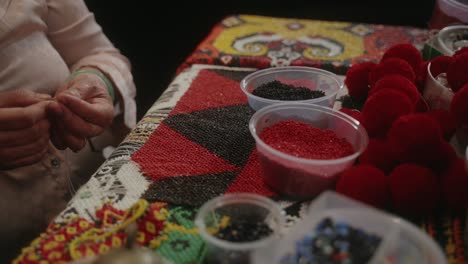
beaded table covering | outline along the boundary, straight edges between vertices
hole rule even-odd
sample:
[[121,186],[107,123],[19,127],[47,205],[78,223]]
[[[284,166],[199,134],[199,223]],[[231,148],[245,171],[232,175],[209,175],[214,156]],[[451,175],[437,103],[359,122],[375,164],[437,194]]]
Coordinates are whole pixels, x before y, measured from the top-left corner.
[[[114,247],[120,247],[126,240],[124,229],[129,223],[136,222],[139,230],[137,240],[139,244],[152,249],[165,258],[176,263],[202,263],[205,252],[204,244],[193,222],[197,210],[202,203],[220,194],[232,192],[251,192],[270,197],[280,203],[287,213],[287,227],[292,225],[305,214],[305,202],[287,201],[264,185],[253,142],[247,127],[248,120],[253,111],[248,107],[246,98],[239,89],[239,81],[254,69],[201,65],[193,65],[179,74],[164,93],[111,156],[76,194],[68,206],[55,220],[43,234],[31,243],[17,259],[15,263],[39,263],[45,261],[56,263],[82,259],[103,254]],[[447,255],[451,263],[462,263],[466,260],[463,237],[465,230],[465,214],[455,215],[434,215],[416,223],[438,242]],[[338,101],[336,108],[341,107]]]
[[423,44],[427,36],[427,30],[409,27],[356,23],[297,19],[288,19],[246,15],[236,15],[227,17],[218,24],[179,69],[179,71],[192,64],[203,64],[261,68],[290,65],[319,67],[343,75],[351,65],[365,61],[378,61],[386,49],[400,42],[408,42],[418,46]]

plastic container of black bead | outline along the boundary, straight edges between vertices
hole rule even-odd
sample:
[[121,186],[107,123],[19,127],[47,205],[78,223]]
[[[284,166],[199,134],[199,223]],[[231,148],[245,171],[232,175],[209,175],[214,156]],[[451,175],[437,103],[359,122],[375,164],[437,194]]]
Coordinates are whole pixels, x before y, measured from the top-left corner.
[[338,93],[343,87],[343,81],[334,73],[321,69],[311,67],[299,66],[286,66],[282,67],[275,67],[259,70],[252,73],[247,76],[241,81],[240,86],[242,90],[247,96],[250,107],[256,111],[266,106],[282,102],[293,101],[320,105],[328,107],[333,107]]
[[447,260],[441,249],[434,240],[416,226],[405,220],[363,204],[331,191],[326,191],[314,200],[309,207],[307,215],[286,233],[282,240],[277,240],[268,249],[258,250],[252,258],[255,263],[267,264],[276,263],[283,264],[316,263],[357,263],[361,264],[372,263],[399,263],[446,264]]
[[273,201],[268,198],[254,194],[244,193],[237,193],[233,194],[228,194],[214,198],[203,205],[196,216],[195,223],[202,237],[205,241],[207,250],[204,263],[252,263],[251,258],[255,251],[268,247],[279,237],[285,222],[284,214],[280,207]]

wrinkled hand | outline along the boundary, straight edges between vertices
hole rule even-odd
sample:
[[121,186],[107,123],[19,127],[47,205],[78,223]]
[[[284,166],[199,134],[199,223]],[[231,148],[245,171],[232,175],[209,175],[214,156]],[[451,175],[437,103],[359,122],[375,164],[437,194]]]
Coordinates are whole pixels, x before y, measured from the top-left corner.
[[47,95],[35,93],[27,90],[17,90],[13,91],[0,92],[0,169],[11,169],[32,164],[38,162],[43,159],[47,152],[48,148],[50,123],[47,118],[46,111],[47,106],[51,101],[51,97]]
[[86,145],[86,139],[101,134],[105,129],[111,125],[114,115],[114,109],[112,99],[103,80],[94,74],[87,73],[83,73],[76,76],[57,91],[55,95],[55,101],[48,105],[48,111],[51,115],[53,120],[51,134],[51,139],[54,145],[59,149],[69,148],[75,152],[80,150]]

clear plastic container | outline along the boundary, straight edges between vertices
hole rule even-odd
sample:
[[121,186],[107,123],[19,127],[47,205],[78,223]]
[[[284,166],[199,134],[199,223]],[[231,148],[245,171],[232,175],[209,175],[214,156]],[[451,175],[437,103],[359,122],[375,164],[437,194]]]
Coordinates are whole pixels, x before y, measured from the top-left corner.
[[260,85],[276,80],[296,86],[300,86],[308,88],[311,90],[320,90],[324,92],[325,96],[319,98],[304,100],[298,100],[293,102],[303,102],[331,107],[333,107],[337,94],[343,87],[343,82],[337,75],[331,72],[317,68],[298,66],[286,66],[284,67],[276,67],[259,70],[248,75],[241,81],[240,86],[243,92],[247,95],[249,104],[252,109],[257,110],[269,105],[286,101],[268,99],[253,95],[252,92]]
[[[291,102],[289,103],[280,103],[266,107],[256,112],[251,118],[249,124],[250,131],[255,140],[258,153],[263,170],[264,178],[267,184],[274,189],[284,194],[294,197],[306,198],[316,196],[325,190],[333,187],[339,173],[353,165],[356,159],[365,149],[368,143],[368,136],[364,127],[355,119],[341,112],[334,109],[312,104]],[[307,123],[317,128],[331,130],[335,132],[338,137],[344,138],[352,145],[355,152],[351,155],[342,158],[329,160],[321,160],[301,158],[290,155],[279,151],[266,144],[259,136],[265,128],[285,120],[293,120]]]
[[[201,235],[206,242],[207,252],[204,263],[251,263],[251,256],[254,251],[270,246],[279,235],[285,223],[284,213],[280,207],[273,201],[268,198],[259,195],[246,193],[234,193],[217,197],[204,204],[200,209],[195,219],[195,223]],[[232,242],[215,237],[216,230],[220,228],[227,219],[231,222],[244,221],[259,223],[265,223],[273,232],[267,236],[251,242]]]
[[[452,90],[441,83],[433,76],[430,70],[431,63],[429,63],[427,67],[427,75],[424,89],[423,96],[429,106],[430,109],[439,109],[450,110],[450,107],[454,94]],[[456,147],[461,149],[458,151],[461,152],[468,146],[468,126],[462,124],[457,127],[455,132],[455,136],[457,141]]]
[[460,49],[468,45],[468,25],[453,25],[445,27],[440,30],[433,30],[428,33],[428,37],[425,43],[423,48],[422,53],[424,60],[431,60],[441,55],[451,56]]
[[[439,31],[436,38],[436,45],[443,54],[448,56],[452,56],[455,52],[464,47],[468,45],[468,25],[456,25],[452,26],[448,26]],[[467,20],[468,18],[468,5],[466,6],[467,10]]]
[[431,109],[442,109],[449,110],[452,99],[454,94],[452,90],[442,84],[437,80],[436,81],[436,76],[433,76],[430,70],[431,64],[430,62],[427,67],[427,75],[425,83],[424,91],[423,92],[423,96],[426,101]]
[[284,257],[293,254],[296,250],[296,242],[302,240],[306,234],[313,231],[317,225],[324,219],[328,217],[335,221],[342,221],[355,228],[357,228],[367,233],[375,234],[381,238],[379,245],[368,263],[393,263],[398,264],[409,263],[432,264],[443,264],[447,263],[447,259],[438,244],[422,230],[413,224],[405,220],[366,205],[331,191],[326,191],[316,198],[309,207],[307,215],[303,218],[286,234],[267,249],[257,251],[253,258],[256,263],[264,264],[287,263]]
[[468,4],[466,0],[436,0],[432,16],[429,22],[429,29],[440,29],[450,25],[468,24]]

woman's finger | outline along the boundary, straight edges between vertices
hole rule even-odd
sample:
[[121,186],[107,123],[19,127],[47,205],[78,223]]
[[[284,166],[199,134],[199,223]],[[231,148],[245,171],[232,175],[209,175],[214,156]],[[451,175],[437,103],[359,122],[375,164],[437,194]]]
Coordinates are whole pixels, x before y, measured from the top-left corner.
[[47,94],[36,93],[32,91],[23,89],[17,89],[19,90],[14,90],[1,93],[0,100],[0,108],[24,107],[26,107],[40,102],[46,100],[50,100],[51,96]]
[[0,161],[0,169],[3,170],[12,169],[29,165],[39,162],[45,158],[49,149],[46,148],[41,151],[31,155],[6,163],[5,161]]
[[27,128],[34,126],[34,124],[41,120],[45,119],[47,117],[46,112],[46,108],[50,101],[43,101],[27,107],[0,108],[0,130],[15,130]]
[[0,160],[6,163],[13,163],[14,161],[22,159],[26,157],[32,156],[43,151],[43,150],[48,148],[49,138],[42,138],[30,144],[21,146],[1,148],[0,151]]
[[113,106],[109,101],[103,98],[98,98],[93,101],[89,102],[68,94],[62,94],[56,99],[62,103],[66,106],[74,113],[79,116],[86,121],[102,127],[106,127],[110,125],[112,121],[114,113]]
[[86,138],[82,137],[78,137],[70,133],[66,132],[64,134],[63,140],[64,138],[64,142],[72,151],[77,152],[85,147],[86,143]]
[[37,123],[33,126],[25,129],[16,130],[0,131],[0,146],[4,147],[19,146],[26,145],[34,142],[42,138],[49,137],[50,131],[50,120],[44,119]]
[[86,137],[84,138],[93,137],[99,135],[105,129],[97,125],[87,122],[80,117],[71,111],[65,106],[62,106],[62,112],[63,114],[61,118],[66,130],[76,136],[81,137]]

